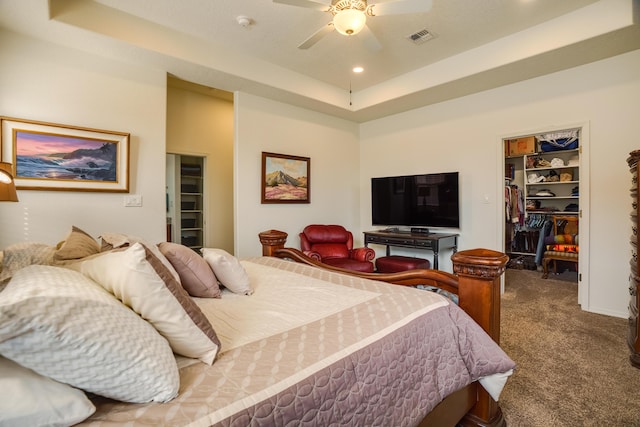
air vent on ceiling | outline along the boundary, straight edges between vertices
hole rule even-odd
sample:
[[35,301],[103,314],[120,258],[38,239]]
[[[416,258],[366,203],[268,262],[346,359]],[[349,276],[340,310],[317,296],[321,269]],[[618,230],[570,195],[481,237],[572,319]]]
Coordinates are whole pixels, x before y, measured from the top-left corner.
[[406,38],[416,44],[421,44],[434,38],[435,38],[435,35],[427,30],[428,29],[424,29],[407,36]]

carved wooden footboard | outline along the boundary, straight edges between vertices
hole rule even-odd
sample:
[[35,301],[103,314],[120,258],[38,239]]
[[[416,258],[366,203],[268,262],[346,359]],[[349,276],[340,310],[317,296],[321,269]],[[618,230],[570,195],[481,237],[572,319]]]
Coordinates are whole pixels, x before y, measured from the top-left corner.
[[[285,248],[287,233],[276,230],[269,230],[259,234],[264,256],[271,256],[288,259],[317,267],[355,276],[382,281],[399,285],[411,286],[420,284],[434,286],[458,295],[460,307],[466,312],[499,344],[500,338],[500,276],[503,274],[508,257],[503,253],[486,249],[474,249],[457,252],[452,257],[454,274],[436,270],[413,270],[397,273],[362,273],[330,266],[305,256],[301,251],[293,248]],[[507,426],[500,408],[479,383],[475,382],[470,385],[447,397],[427,415],[420,426],[453,426],[457,424],[464,426]]]

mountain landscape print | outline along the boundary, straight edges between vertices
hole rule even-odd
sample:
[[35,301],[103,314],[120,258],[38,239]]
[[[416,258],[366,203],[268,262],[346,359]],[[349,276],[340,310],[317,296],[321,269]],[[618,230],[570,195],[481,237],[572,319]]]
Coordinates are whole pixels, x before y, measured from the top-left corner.
[[27,179],[39,179],[117,182],[118,177],[117,164],[118,155],[116,143],[110,141],[54,134],[17,130],[15,134],[16,148],[16,178]]
[[297,203],[309,203],[309,178],[310,158],[283,155],[270,153],[263,153],[263,203],[284,203],[288,202]]

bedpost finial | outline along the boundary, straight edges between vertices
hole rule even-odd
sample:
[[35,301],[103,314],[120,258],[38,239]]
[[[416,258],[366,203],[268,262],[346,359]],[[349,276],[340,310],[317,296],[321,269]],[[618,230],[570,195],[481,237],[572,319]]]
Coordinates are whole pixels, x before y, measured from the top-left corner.
[[288,235],[286,232],[281,231],[272,229],[259,233],[259,238],[263,248],[263,256],[272,256],[275,250],[284,248]]
[[504,253],[487,249],[472,249],[458,252],[451,257],[453,264],[454,274],[490,278],[498,277],[505,271],[505,267],[509,257]]

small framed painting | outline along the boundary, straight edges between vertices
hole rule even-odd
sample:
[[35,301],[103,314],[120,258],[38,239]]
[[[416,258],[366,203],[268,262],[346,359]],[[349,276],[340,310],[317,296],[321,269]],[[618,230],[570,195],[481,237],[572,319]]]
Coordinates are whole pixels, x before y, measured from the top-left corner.
[[262,154],[262,203],[310,203],[310,159],[311,158],[264,152]]
[[126,133],[19,119],[0,117],[0,157],[3,161],[12,163],[15,183],[18,189],[29,190],[84,191],[129,193],[129,143],[130,135]]

